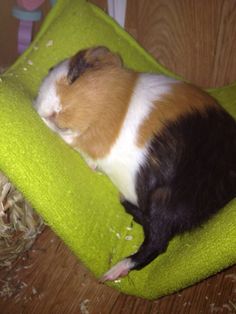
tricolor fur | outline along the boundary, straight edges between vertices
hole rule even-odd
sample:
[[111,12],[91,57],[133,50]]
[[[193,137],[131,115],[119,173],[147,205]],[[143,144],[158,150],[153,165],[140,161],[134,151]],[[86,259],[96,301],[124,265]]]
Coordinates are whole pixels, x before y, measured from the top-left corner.
[[130,269],[140,269],[166,250],[169,240],[176,234],[184,232],[198,226],[215,213],[236,195],[236,122],[216,102],[213,98],[203,91],[192,85],[163,76],[145,73],[138,73],[124,67],[120,58],[104,47],[97,47],[82,51],[55,67],[43,81],[35,106],[44,121],[68,143],[82,154],[91,167],[99,169],[107,174],[122,194],[122,203],[128,213],[132,214],[135,220],[143,226],[145,239],[138,252],[116,265],[104,276],[102,280],[112,280],[127,274]]

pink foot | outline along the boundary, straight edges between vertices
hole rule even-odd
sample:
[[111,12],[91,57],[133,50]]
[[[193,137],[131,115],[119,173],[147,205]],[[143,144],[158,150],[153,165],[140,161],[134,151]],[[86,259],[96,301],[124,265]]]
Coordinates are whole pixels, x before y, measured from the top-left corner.
[[118,278],[126,276],[129,272],[133,266],[133,264],[130,258],[128,258],[121,261],[114,266],[106,273],[101,277],[100,282],[111,281],[118,279]]
[[97,169],[97,165],[93,164],[94,165],[90,165],[90,168],[93,170],[91,171],[96,171]]
[[97,169],[97,164],[94,162],[91,161],[89,162],[88,163],[89,168],[93,171],[96,171]]

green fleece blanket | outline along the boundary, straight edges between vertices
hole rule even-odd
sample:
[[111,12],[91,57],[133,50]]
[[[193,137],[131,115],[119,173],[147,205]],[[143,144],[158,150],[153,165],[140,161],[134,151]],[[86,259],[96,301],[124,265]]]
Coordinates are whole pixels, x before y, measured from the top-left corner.
[[[136,250],[143,240],[142,227],[132,222],[132,216],[125,213],[118,200],[118,192],[105,176],[91,171],[79,155],[63,142],[57,135],[47,128],[33,109],[32,104],[41,81],[51,66],[80,49],[98,44],[107,46],[111,49],[120,53],[127,65],[140,71],[160,72],[169,75],[174,75],[159,64],[146,52],[122,29],[99,9],[83,0],[59,0],[46,19],[37,37],[30,47],[0,79],[0,168],[14,183],[54,230],[89,269],[99,278],[110,266]],[[207,224],[195,231],[173,239],[166,252],[141,271],[132,271],[128,277],[110,285],[126,293],[152,299],[178,290],[195,283],[235,263],[236,259],[236,200],[235,199]],[[227,87],[210,91],[232,115],[236,118],[236,84]]]

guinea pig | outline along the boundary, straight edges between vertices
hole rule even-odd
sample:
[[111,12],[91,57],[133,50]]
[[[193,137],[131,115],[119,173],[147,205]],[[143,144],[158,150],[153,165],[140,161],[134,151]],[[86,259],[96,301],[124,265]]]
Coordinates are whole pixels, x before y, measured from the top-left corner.
[[236,122],[213,98],[204,91],[188,83],[161,75],[137,72],[124,66],[120,57],[105,47],[94,47],[81,51],[54,67],[43,81],[34,107],[47,125],[83,156],[90,166],[104,172],[116,186],[122,195],[121,202],[127,212],[132,215],[134,220],[143,227],[144,241],[137,251],[114,266],[101,278],[102,281],[113,280],[126,275],[132,270],[139,270],[166,251],[169,242],[175,235],[184,233],[200,226],[236,196]]

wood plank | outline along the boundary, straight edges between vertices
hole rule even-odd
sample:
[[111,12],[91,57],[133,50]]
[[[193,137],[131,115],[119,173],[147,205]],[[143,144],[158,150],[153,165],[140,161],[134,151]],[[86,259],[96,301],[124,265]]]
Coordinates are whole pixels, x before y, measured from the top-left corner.
[[89,314],[110,313],[127,313],[134,314],[138,313],[142,314],[151,313],[178,313],[189,314],[218,312],[223,313],[233,313],[233,306],[236,302],[236,266],[229,269],[202,282],[173,295],[164,297],[158,300],[151,301],[123,294],[107,286],[100,284],[82,264],[75,257],[58,237],[47,227],[44,232],[38,238],[32,249],[25,260],[20,259],[12,271],[3,277],[3,270],[0,274],[0,278],[4,280],[8,278],[10,283],[14,284],[18,280],[27,284],[26,288],[20,289],[10,298],[0,298],[0,313],[6,314],[19,313],[35,314],[86,313],[85,309],[87,308]]
[[[195,0],[151,0],[147,1],[143,0],[127,0],[126,30],[130,32],[139,42],[146,49],[165,66],[182,76],[186,79],[202,87],[217,86],[228,84],[236,80],[236,62],[234,57],[236,49],[236,4],[235,0],[225,0],[221,1],[211,0],[206,1],[202,0],[197,1]],[[0,32],[0,39],[1,47],[5,48],[0,50],[0,65],[5,66],[11,64],[17,58],[16,43],[18,21],[11,16],[11,11],[14,1],[0,2],[1,29],[7,29],[7,32]],[[105,11],[107,11],[107,5],[106,0],[89,0]],[[45,17],[50,8],[50,4],[46,1],[41,8]],[[34,24],[34,37],[41,25],[41,21]]]
[[146,49],[164,65],[173,71],[196,84],[204,87],[215,86],[219,86],[230,83],[236,80],[236,63],[235,59],[236,43],[236,2],[232,0],[217,1],[213,0],[204,1],[188,0],[159,0],[151,1],[139,0],[138,2],[134,0],[129,0],[127,8],[126,27],[140,43]]

